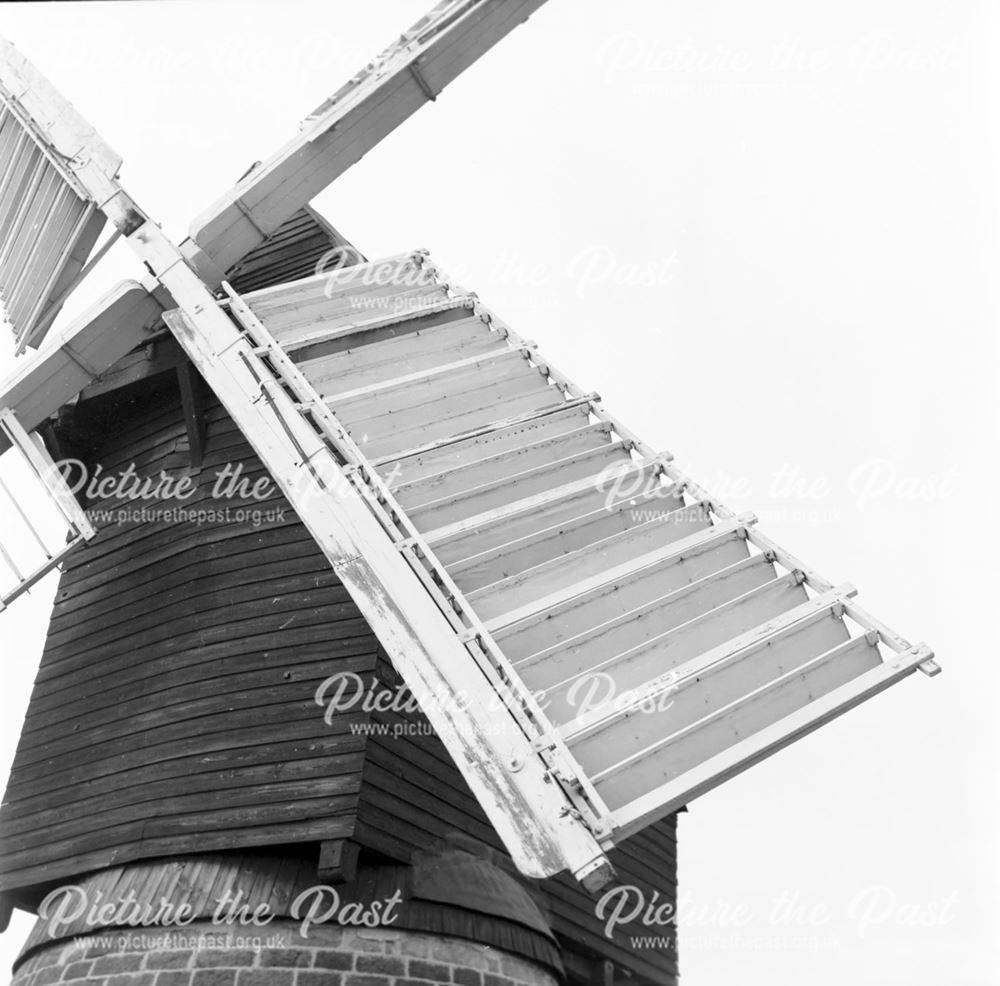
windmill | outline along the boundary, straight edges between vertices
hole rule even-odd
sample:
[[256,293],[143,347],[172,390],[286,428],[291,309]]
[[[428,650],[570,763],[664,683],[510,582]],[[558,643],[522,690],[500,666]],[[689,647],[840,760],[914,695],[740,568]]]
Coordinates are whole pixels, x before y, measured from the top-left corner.
[[[175,246],[120,186],[120,159],[9,44],[0,53],[3,238],[0,280],[20,349],[47,344],[0,389],[2,446],[19,456],[68,529],[67,543],[25,567],[6,549],[5,607],[56,565],[64,566],[52,627],[1,816],[0,888],[8,904],[43,912],[17,972],[25,978],[80,963],[81,977],[154,970],[148,948],[119,949],[126,958],[63,948],[72,937],[95,933],[86,910],[71,917],[65,885],[80,885],[88,898],[156,900],[210,925],[224,897],[300,927],[294,946],[246,957],[235,944],[218,967],[234,981],[278,953],[290,964],[436,981],[498,974],[513,980],[613,981],[616,968],[657,983],[676,975],[672,954],[650,958],[602,936],[590,896],[622,882],[674,887],[673,814],[694,798],[914,671],[937,672],[928,647],[913,646],[857,605],[852,586],[830,584],[649,446],[420,250],[370,262],[309,206],[315,195],[541,4],[447,0],[306,118],[295,137],[197,218],[186,241]],[[179,510],[216,511],[220,469],[235,480],[225,505],[240,516],[182,533],[168,516],[100,522],[130,504],[129,486],[80,492],[55,462],[70,459],[86,470],[187,482]],[[50,340],[60,307],[111,240],[95,247],[107,222],[148,269]],[[355,680],[382,696],[405,684],[414,702],[325,703]],[[344,931],[388,915],[377,927],[378,961]],[[512,956],[509,969],[492,955],[445,946],[461,938]],[[194,978],[200,952],[172,946],[159,962],[181,955]],[[266,507],[277,512],[264,530],[244,515]],[[99,927],[128,928],[127,913],[103,915]],[[600,682],[613,692],[579,706]],[[311,943],[300,922],[305,913],[316,919]],[[25,503],[17,518],[33,530]]]

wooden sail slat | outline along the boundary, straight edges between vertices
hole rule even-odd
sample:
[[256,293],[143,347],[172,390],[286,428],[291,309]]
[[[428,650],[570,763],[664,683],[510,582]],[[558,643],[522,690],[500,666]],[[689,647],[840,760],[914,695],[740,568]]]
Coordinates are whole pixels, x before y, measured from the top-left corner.
[[562,396],[536,373],[477,388],[405,411],[399,415],[378,416],[347,424],[351,433],[357,437],[369,460],[412,448],[422,439],[430,441],[447,440],[479,428],[487,427],[520,414],[535,413],[560,407]]
[[408,294],[400,294],[396,289],[386,288],[383,293],[387,304],[360,308],[346,302],[338,306],[336,310],[312,317],[302,312],[291,312],[286,316],[282,330],[278,336],[288,352],[304,358],[314,351],[333,342],[397,324],[415,316],[425,317],[472,307],[469,299],[448,297],[441,288],[416,289]]
[[[561,485],[493,510],[426,532],[428,543],[433,545],[438,556],[456,564],[547,530],[559,524],[572,521],[603,507],[614,509],[622,498],[607,489],[600,476],[597,481],[589,477]],[[664,497],[672,495],[669,486],[661,486],[658,478],[661,466],[660,461],[624,460],[611,471],[644,488],[662,489]]]
[[417,483],[430,476],[471,465],[504,453],[533,445],[545,440],[577,431],[589,424],[589,407],[585,404],[572,404],[550,412],[525,416],[512,423],[505,423],[475,433],[469,437],[452,440],[383,461],[378,466],[380,473],[407,478],[409,482]]
[[394,487],[398,501],[409,509],[449,497],[454,497],[489,484],[494,484],[580,453],[590,452],[610,443],[610,429],[603,421],[512,448],[463,464],[457,464],[443,470],[419,477],[410,478],[409,470],[403,465],[396,471]]
[[420,319],[421,328],[407,332],[414,321],[398,323],[380,330],[372,330],[372,335],[381,334],[382,338],[362,343],[360,339],[345,339],[341,350],[314,357],[307,361],[298,361],[305,375],[320,394],[331,393],[338,382],[359,386],[381,382],[393,376],[411,373],[445,363],[448,357],[453,359],[483,353],[496,347],[496,337],[480,319],[471,317],[443,320],[428,325],[425,319]]
[[705,510],[697,506],[683,508],[686,516],[666,525],[658,520],[648,521],[585,547],[563,558],[548,561],[518,574],[498,581],[471,592],[469,597],[478,612],[488,619],[528,604],[532,601],[607,570],[634,557],[643,555],[712,526]]
[[342,418],[354,420],[393,413],[481,383],[484,378],[494,381],[521,376],[526,368],[530,368],[526,362],[527,350],[510,348],[499,337],[492,348],[485,353],[473,355],[367,385],[360,388],[321,394]]
[[545,495],[571,484],[589,482],[596,484],[601,473],[605,470],[626,464],[629,460],[628,452],[621,442],[604,442],[597,446],[505,476],[463,491],[452,498],[448,493],[412,506],[407,510],[421,531],[432,530],[478,517],[488,523],[489,512],[498,509],[516,510],[518,505],[539,495]]
[[[622,653],[661,634],[695,620],[740,597],[773,581],[776,577],[774,566],[766,557],[758,555],[748,557],[671,591],[661,591],[661,580],[647,573],[644,581],[633,575],[630,580],[616,583],[612,590],[605,589],[605,599],[593,593],[586,602],[578,602],[574,609],[578,618],[585,617],[588,622],[574,634],[572,623],[563,622],[563,635],[544,647],[513,661],[516,669],[525,674],[538,665],[548,677],[558,680],[558,665],[571,661],[583,667],[594,666],[608,653]],[[593,608],[607,602],[607,598],[613,591],[615,607],[622,611],[610,619],[595,620]],[[525,646],[523,631],[519,637],[513,633],[500,636],[508,653]],[[555,613],[546,614],[549,622],[557,618]]]
[[25,99],[30,104],[33,94],[22,90],[32,80],[24,61],[9,43],[0,38],[0,289],[19,353],[41,341],[82,270],[106,220],[80,186],[68,164],[51,152],[44,142],[44,124],[38,127],[19,101]]
[[515,663],[541,651],[613,622],[662,599],[667,601],[675,593],[696,592],[705,581],[720,577],[738,566],[756,564],[758,556],[749,556],[746,539],[742,537],[737,523],[722,522],[709,530],[610,570],[601,579],[593,579],[519,614],[510,614],[490,622],[501,645]]
[[735,745],[743,737],[752,735],[821,696],[860,677],[882,663],[878,649],[863,637],[838,640],[829,622],[811,624],[795,635],[794,643],[767,651],[767,659],[702,680],[698,695],[693,689],[681,689],[669,699],[669,732],[630,759],[611,765],[594,775],[599,789],[611,805],[621,807],[636,800],[636,795],[652,789]]
[[547,710],[554,723],[563,724],[578,716],[584,696],[590,708],[616,701],[660,676],[682,667],[685,662],[710,649],[784,613],[807,600],[806,592],[791,573],[753,589],[679,625],[646,627],[646,620],[630,621],[614,635],[587,641],[588,646],[568,646],[557,650],[546,660],[535,661],[520,670],[525,681],[535,690],[544,689],[548,701]]
[[527,570],[543,562],[571,555],[582,548],[645,522],[647,514],[654,513],[665,523],[674,523],[667,518],[673,516],[683,521],[686,507],[683,497],[675,495],[669,487],[657,487],[644,494],[611,502],[606,495],[602,502],[588,504],[589,509],[561,519],[554,524],[537,528],[530,533],[514,537],[449,566],[449,570],[464,591],[470,591]]

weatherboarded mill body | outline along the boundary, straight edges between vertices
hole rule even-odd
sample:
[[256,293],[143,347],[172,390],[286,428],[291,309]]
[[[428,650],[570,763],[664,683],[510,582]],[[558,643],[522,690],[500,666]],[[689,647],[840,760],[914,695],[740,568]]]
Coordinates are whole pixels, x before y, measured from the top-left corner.
[[[160,986],[669,983],[676,980],[676,816],[688,801],[915,670],[937,671],[928,648],[911,645],[858,606],[850,585],[833,586],[677,469],[419,251],[372,262],[308,205],[315,195],[540,5],[538,0],[446,0],[305,120],[296,138],[222,197],[175,247],[119,186],[116,155],[9,44],[0,49],[0,286],[21,350],[49,341],[0,388],[0,443],[36,495],[13,495],[3,607],[58,564],[63,567],[45,648],[0,815],[0,887],[5,921],[14,906],[39,915],[13,974],[19,986],[71,981]],[[149,271],[58,332],[49,331],[63,303],[91,266],[105,222],[134,249]],[[32,516],[35,501],[49,505],[48,528]],[[30,565],[16,557],[23,544],[42,549]],[[44,543],[57,520],[66,542]]]

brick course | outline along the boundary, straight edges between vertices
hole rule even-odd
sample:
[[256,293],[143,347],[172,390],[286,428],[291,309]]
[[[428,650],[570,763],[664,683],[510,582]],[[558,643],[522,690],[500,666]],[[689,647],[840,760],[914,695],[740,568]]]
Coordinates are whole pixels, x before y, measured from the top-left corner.
[[262,946],[251,949],[244,940],[229,947],[190,947],[199,936],[211,942],[218,929],[192,925],[181,931],[158,932],[155,948],[147,951],[120,951],[121,942],[100,940],[97,935],[76,944],[57,943],[40,950],[21,963],[10,986],[45,986],[54,982],[92,986],[432,986],[436,984],[466,986],[557,986],[557,980],[549,971],[519,957],[464,940],[384,928],[313,927],[304,939],[294,923],[276,920],[257,931]]

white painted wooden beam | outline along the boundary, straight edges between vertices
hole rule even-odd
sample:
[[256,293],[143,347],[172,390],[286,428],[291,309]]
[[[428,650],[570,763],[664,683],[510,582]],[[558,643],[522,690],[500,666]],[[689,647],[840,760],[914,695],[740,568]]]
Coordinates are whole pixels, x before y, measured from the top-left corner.
[[[34,429],[70,401],[103,372],[147,339],[160,322],[163,309],[161,303],[162,292],[151,292],[134,280],[121,283],[71,324],[58,332],[49,334],[44,347],[37,355],[16,365],[14,372],[0,384],[0,405],[11,408],[28,431]],[[0,452],[10,446],[5,437],[0,434]]]
[[543,4],[543,0],[460,0],[437,10],[374,61],[372,71],[364,71],[319,108],[304,123],[299,133],[265,162],[251,172],[195,220],[180,250],[211,288],[221,283],[222,274],[377,144],[470,65]]

